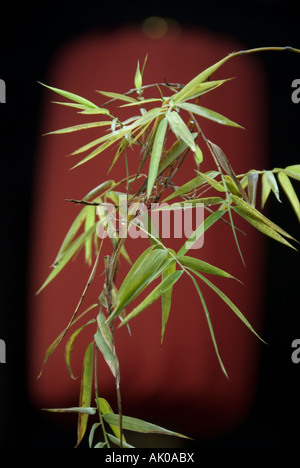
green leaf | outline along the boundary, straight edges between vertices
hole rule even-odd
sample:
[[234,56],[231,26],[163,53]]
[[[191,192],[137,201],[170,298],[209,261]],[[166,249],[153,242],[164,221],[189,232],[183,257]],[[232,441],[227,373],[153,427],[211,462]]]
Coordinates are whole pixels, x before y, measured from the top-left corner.
[[[111,434],[109,433],[107,433],[108,438],[115,444],[119,446],[120,446],[120,439],[119,439]],[[135,447],[131,445],[124,441],[122,443],[122,448],[135,448]]]
[[268,183],[271,188],[272,191],[276,197],[279,202],[281,202],[279,195],[279,190],[277,182],[274,174],[270,171],[265,171],[266,176],[267,180]]
[[[114,413],[110,405],[106,399],[102,398],[98,398],[97,400],[100,410],[103,415],[114,414]],[[121,434],[121,433],[119,425],[110,424],[110,426],[116,437],[120,444]],[[126,444],[126,441],[124,435],[122,437],[122,442]]]
[[231,309],[237,316],[247,327],[250,331],[256,335],[260,340],[264,342],[260,337],[255,331],[251,325],[245,317],[240,311],[237,307],[227,296],[227,295],[223,292],[209,280],[197,271],[193,270],[194,274],[195,274],[204,282],[222,299]]
[[[161,160],[160,162],[158,171],[158,175],[160,175],[188,148],[188,146],[184,141],[178,140],[177,140],[165,154]],[[196,133],[192,133],[192,137],[195,139],[196,138],[198,134]]]
[[184,244],[179,251],[177,255],[181,256],[185,255],[187,251],[191,248],[191,244],[194,244],[198,238],[210,228],[214,223],[220,219],[227,210],[218,210],[206,218],[203,223],[197,227],[190,237]]
[[[81,408],[89,408],[91,403],[93,376],[94,345],[92,341],[88,346],[86,350],[84,358],[82,374],[80,391],[80,395],[79,404]],[[82,440],[84,436],[86,431],[89,414],[79,412],[78,416],[77,435],[77,447]]]
[[194,78],[181,89],[178,93],[174,95],[173,100],[175,104],[186,100],[197,92],[199,92],[199,85],[204,82],[221,66],[231,57],[229,55],[206,69]]
[[100,309],[100,311],[97,318],[98,326],[97,332],[95,333],[94,338],[96,344],[103,356],[113,375],[117,380],[117,386],[119,383],[119,363],[116,355],[113,349],[113,340],[109,326],[103,314]]
[[97,105],[90,101],[76,94],[57,88],[49,86],[39,82],[40,84],[49,89],[57,93],[70,100],[89,108],[92,108],[99,109]]
[[142,75],[140,69],[139,61],[138,60],[137,67],[134,80],[135,88],[137,88],[138,91],[140,91],[142,84]]
[[198,105],[190,103],[179,103],[178,106],[179,107],[187,111],[205,118],[213,121],[220,124],[230,126],[241,128],[243,128],[242,126],[236,123],[224,116],[216,112]]
[[96,414],[97,410],[96,408],[92,407],[72,407],[68,408],[48,408],[44,409],[45,411],[61,413],[79,413],[88,415],[92,415]]
[[228,378],[228,374],[227,373],[224,365],[219,352],[216,339],[215,336],[209,312],[205,301],[201,290],[196,280],[192,275],[191,278],[194,284],[199,296],[202,303],[206,318],[211,336],[214,348],[219,362],[222,370],[226,377]]
[[132,310],[122,322],[120,326],[127,324],[130,320],[136,316],[146,308],[149,306],[164,294],[170,287],[174,285],[182,275],[183,271],[176,271],[168,275],[159,283],[139,305]]
[[152,152],[150,162],[148,178],[147,191],[147,195],[148,199],[151,194],[157,175],[160,161],[162,153],[164,142],[165,137],[168,124],[168,120],[164,117],[159,124],[156,133],[154,140]]
[[[207,182],[207,179],[206,179],[201,175],[192,179],[180,187],[176,190],[173,193],[163,200],[163,202],[165,202],[178,196],[186,195],[202,185]],[[205,176],[210,177],[209,181],[215,177],[220,173],[216,171],[210,171],[205,174]]]
[[117,100],[119,100],[127,102],[136,102],[138,101],[134,98],[130,96],[123,94],[113,92],[101,91],[96,91],[107,97]]
[[46,135],[55,134],[62,134],[74,132],[87,129],[100,127],[103,126],[107,126],[111,125],[111,121],[103,121],[99,122],[93,122],[81,124],[69,127],[64,128],[46,133]]
[[121,285],[115,300],[115,307],[110,317],[110,320],[114,319],[117,315],[145,289],[161,272],[166,265],[166,263],[168,252],[164,250],[155,248],[151,246],[143,252],[132,266]]
[[71,357],[76,340],[81,331],[87,326],[93,323],[95,323],[95,319],[93,319],[88,322],[77,329],[71,336],[67,342],[65,350],[65,360],[68,371],[71,378],[76,379],[74,376],[71,366]]
[[223,184],[217,181],[212,177],[206,173],[203,173],[199,171],[196,172],[213,188],[220,192],[226,192],[226,190]]
[[285,172],[292,178],[297,179],[295,180],[300,180],[300,164],[295,164],[297,165],[292,165],[288,166],[285,168]]
[[268,198],[271,192],[271,187],[268,182],[266,173],[265,172],[262,174],[261,181],[262,188],[261,193],[261,208],[263,209]]
[[293,186],[289,178],[285,173],[279,171],[278,175],[278,179],[283,189],[291,204],[291,205],[295,212],[299,222],[300,222],[300,202],[295,191]]
[[257,229],[266,235],[283,244],[292,248],[296,250],[285,238],[286,237],[295,241],[297,241],[285,231],[267,218],[252,206],[244,201],[238,197],[231,195],[233,200],[237,206],[233,207],[234,211],[235,211],[242,217]]
[[193,136],[189,130],[185,123],[178,113],[176,111],[172,111],[168,113],[167,112],[166,117],[174,134],[175,134],[178,139],[184,141],[191,149],[194,153],[196,150],[196,145]]
[[[94,225],[96,221],[96,207],[94,206],[89,206],[90,209],[88,210],[87,215],[85,219],[85,223],[84,230],[87,231],[94,226]],[[92,262],[92,240],[93,242],[92,236],[88,236],[85,240],[85,259],[86,263],[90,266]]]
[[194,270],[203,272],[228,278],[234,279],[234,277],[230,274],[223,270],[200,259],[188,256],[177,256],[178,261],[185,266],[193,269]]
[[[123,422],[123,428],[126,430],[142,433],[154,433],[166,435],[175,436],[182,438],[188,438],[188,437],[179,433],[171,431],[154,424],[135,418],[127,416],[123,416],[122,420]],[[103,414],[103,418],[108,424],[119,425],[119,414]]]
[[[171,285],[162,295],[161,300],[162,298],[162,318],[161,339],[161,343],[163,343],[164,336],[168,320],[171,307],[172,297],[173,285]],[[162,272],[162,280],[164,280],[165,279],[176,271],[176,262],[174,261],[169,267]]]
[[66,265],[69,261],[82,246],[87,238],[92,235],[96,228],[96,224],[87,231],[83,233],[77,238],[76,238],[74,242],[68,246],[60,256],[57,266],[54,267],[49,275],[45,281],[36,294],[38,294],[57,276]]

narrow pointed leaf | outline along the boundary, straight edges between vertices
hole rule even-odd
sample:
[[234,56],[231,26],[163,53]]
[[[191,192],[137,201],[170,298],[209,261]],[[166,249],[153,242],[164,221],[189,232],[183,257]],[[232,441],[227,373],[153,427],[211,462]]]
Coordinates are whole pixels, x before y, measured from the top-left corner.
[[[135,418],[127,416],[123,416],[122,420],[123,422],[123,428],[126,430],[142,433],[154,433],[166,435],[175,436],[183,438],[188,438],[188,437],[179,433],[171,431],[160,426]],[[102,418],[109,424],[119,425],[119,414],[106,414]]]
[[[120,446],[120,439],[119,439],[111,434],[109,433],[107,433],[108,438],[115,444],[119,446]],[[122,448],[136,448],[132,445],[128,444],[128,442],[122,441]]]
[[259,175],[257,173],[253,172],[248,174],[248,196],[250,204],[255,207],[256,202],[256,198]]
[[97,108],[98,110],[98,106],[89,100],[86,99],[76,94],[63,90],[40,83],[42,85],[50,90],[55,92],[72,101],[76,102],[89,108]]
[[205,314],[209,329],[213,344],[219,363],[223,372],[228,379],[228,375],[220,355],[218,347],[213,328],[209,312],[205,301],[201,290],[196,280],[192,275],[191,277],[193,282],[195,286],[201,301]]
[[136,102],[138,101],[134,98],[130,96],[123,94],[113,92],[101,91],[96,91],[103,95],[112,99],[119,100],[127,102]]
[[72,379],[77,379],[74,376],[71,365],[71,357],[74,347],[76,340],[83,329],[87,326],[93,323],[95,323],[95,319],[93,319],[88,322],[77,329],[71,336],[67,342],[65,350],[65,360],[66,366],[70,375]]
[[[97,400],[100,410],[103,415],[114,414],[114,413],[110,405],[106,399],[102,398],[98,398]],[[110,426],[120,444],[121,434],[121,433],[119,425],[110,424]],[[122,438],[122,442],[126,444],[126,440],[123,434]]]
[[277,182],[274,174],[270,171],[265,171],[266,176],[268,184],[270,185],[272,191],[276,197],[279,202],[281,202],[279,195],[279,190]]
[[[162,318],[161,339],[161,344],[163,341],[165,332],[170,312],[172,300],[173,285],[171,285],[162,295],[161,300],[162,298]],[[172,274],[176,271],[176,262],[174,261],[167,269],[163,271],[162,276],[162,280],[163,280],[168,276]]]
[[103,126],[108,126],[112,123],[109,121],[102,121],[100,122],[93,122],[81,124],[69,127],[64,128],[57,130],[49,132],[45,135],[56,134],[61,134],[70,133],[82,130],[90,129],[91,128],[95,128]]
[[179,251],[177,255],[180,256],[185,255],[187,251],[191,248],[191,244],[196,242],[197,239],[204,233],[217,221],[223,216],[226,211],[227,210],[219,210],[213,213],[205,219],[203,225],[198,226],[194,232],[190,237],[183,245]]
[[168,122],[166,118],[165,118],[159,123],[154,140],[151,157],[150,162],[148,178],[147,193],[147,197],[149,197],[151,193],[158,173],[158,169],[162,153]]
[[185,266],[186,266],[193,269],[194,270],[215,275],[233,279],[235,278],[232,275],[225,271],[200,259],[188,256],[177,256],[179,262]]
[[214,111],[195,104],[189,103],[184,103],[186,102],[182,103],[179,103],[178,106],[183,109],[187,111],[213,121],[219,124],[241,128],[243,128],[242,126],[222,115]]
[[[207,179],[205,178],[201,175],[198,176],[192,179],[180,187],[173,193],[163,200],[163,202],[169,201],[170,200],[178,196],[186,195],[191,192],[193,191],[202,185],[207,182]],[[216,171],[209,171],[204,175],[211,178],[209,180],[214,179],[219,173]],[[221,185],[220,190],[224,191],[223,185],[222,187]]]
[[263,209],[268,198],[271,192],[271,187],[268,182],[266,173],[265,172],[262,174],[261,181],[262,188],[261,191],[261,208]]
[[[92,341],[88,346],[85,353],[83,365],[82,376],[81,380],[80,395],[79,404],[81,408],[90,407],[92,394],[93,382],[93,371],[94,349],[94,344]],[[85,414],[80,412],[78,415],[77,436],[77,446],[79,445],[83,438],[85,434],[88,422],[89,414]]]
[[170,287],[174,285],[174,284],[182,275],[183,271],[176,271],[168,275],[163,279],[159,285],[155,287],[143,301],[136,307],[127,316],[123,321],[120,326],[126,325],[125,324],[140,313],[163,295]]
[[193,136],[186,125],[182,118],[181,118],[177,112],[173,111],[172,111],[168,113],[167,112],[166,117],[174,134],[175,134],[178,139],[184,141],[191,149],[194,153],[196,151],[196,147],[195,142]]
[[92,235],[96,228],[97,225],[93,226],[87,231],[83,233],[77,238],[76,238],[74,242],[67,247],[61,256],[59,261],[56,267],[52,269],[51,273],[49,275],[45,281],[36,294],[38,294],[57,276],[75,254],[83,245],[86,239],[87,238]]
[[300,202],[293,186],[289,178],[285,173],[281,172],[279,173],[278,174],[278,179],[284,191],[290,202],[292,207],[294,210],[299,222],[300,222]]
[[135,89],[136,87],[138,91],[140,91],[142,84],[142,74],[141,74],[139,61],[138,60],[134,81]]

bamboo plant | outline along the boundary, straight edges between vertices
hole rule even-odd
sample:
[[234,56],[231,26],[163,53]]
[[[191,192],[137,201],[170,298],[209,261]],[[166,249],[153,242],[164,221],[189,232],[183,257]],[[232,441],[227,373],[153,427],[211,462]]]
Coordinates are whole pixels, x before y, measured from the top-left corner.
[[[126,170],[123,180],[103,180],[79,200],[69,200],[78,205],[78,214],[68,231],[59,249],[50,274],[40,288],[38,294],[57,276],[82,247],[85,251],[85,260],[92,269],[77,306],[66,326],[47,349],[41,373],[47,360],[61,342],[65,340],[65,363],[72,378],[71,354],[80,333],[87,326],[91,331],[91,340],[83,354],[81,385],[78,406],[71,408],[53,408],[48,411],[78,413],[77,448],[89,431],[88,442],[90,448],[131,447],[126,438],[126,431],[149,433],[153,432],[180,437],[187,436],[123,414],[122,407],[119,364],[115,343],[118,338],[118,328],[126,326],[130,332],[130,322],[154,302],[162,309],[161,341],[163,341],[171,306],[173,289],[179,284],[181,276],[186,275],[196,289],[205,315],[217,358],[223,372],[227,375],[218,347],[201,284],[207,284],[257,337],[261,339],[243,314],[224,292],[218,288],[210,278],[215,275],[228,279],[233,279],[229,273],[192,255],[192,245],[216,223],[226,222],[231,230],[242,260],[234,217],[239,216],[263,234],[293,249],[295,239],[261,212],[271,192],[279,199],[280,188],[285,193],[300,222],[300,203],[291,180],[300,181],[300,164],[269,170],[251,168],[247,173],[237,174],[221,148],[206,138],[201,126],[202,119],[208,119],[219,125],[232,126],[239,129],[240,125],[226,117],[199,104],[202,96],[226,84],[227,78],[214,80],[212,75],[229,60],[239,56],[262,51],[285,50],[300,51],[289,47],[271,47],[234,52],[207,68],[185,85],[178,83],[143,84],[143,74],[146,61],[133,72],[134,87],[125,93],[99,91],[102,101],[101,106],[78,95],[46,85],[48,89],[65,98],[57,104],[71,107],[84,118],[99,116],[99,120],[51,131],[53,135],[76,132],[92,128],[99,128],[99,136],[73,152],[77,168],[111,149],[113,156],[108,173],[120,157],[125,158]],[[177,252],[168,248],[153,226],[149,212],[153,202],[159,209],[167,203],[170,210],[184,210],[202,206],[205,217]],[[140,229],[148,239],[148,245],[135,262],[131,264],[119,289],[115,285],[121,255],[128,259],[126,243],[132,241],[128,235],[131,227]],[[97,360],[100,355],[109,368],[115,381],[117,407],[114,411],[108,401],[102,397],[97,381]],[[82,303],[99,267],[103,270],[104,265],[105,277],[96,299],[92,298],[89,307],[82,308]],[[192,158],[196,167],[189,181],[179,187],[174,185],[173,178],[186,158]],[[138,149],[135,174],[128,174],[127,151]],[[117,104],[133,113],[123,122],[110,108]],[[205,146],[211,157],[211,170],[203,172],[201,166]],[[103,242],[109,243],[112,252],[101,259]],[[262,189],[260,208],[255,205],[258,186]],[[146,90],[153,93],[148,99],[143,96]],[[146,296],[140,300],[142,291],[147,291]],[[108,213],[108,205],[114,209]],[[136,306],[132,306],[133,301],[139,302]]]

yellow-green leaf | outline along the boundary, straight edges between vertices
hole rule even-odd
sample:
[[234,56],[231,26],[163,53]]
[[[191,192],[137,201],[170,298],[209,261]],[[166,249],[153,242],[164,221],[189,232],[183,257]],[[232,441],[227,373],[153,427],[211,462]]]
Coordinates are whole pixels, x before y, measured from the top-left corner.
[[151,156],[149,170],[147,188],[147,196],[148,198],[151,194],[158,172],[158,169],[162,153],[164,142],[165,137],[168,124],[168,120],[164,117],[159,124],[155,136]]
[[[91,404],[92,391],[93,383],[93,371],[94,349],[94,344],[92,341],[88,346],[85,353],[83,365],[81,382],[80,393],[79,406],[83,408],[87,407],[89,408]],[[77,438],[77,447],[82,440],[84,436],[86,431],[89,414],[79,412],[78,415]]]
[[299,222],[300,222],[300,202],[293,186],[289,178],[285,173],[279,171],[278,175],[278,179],[284,191],[290,202],[292,207],[294,210]]

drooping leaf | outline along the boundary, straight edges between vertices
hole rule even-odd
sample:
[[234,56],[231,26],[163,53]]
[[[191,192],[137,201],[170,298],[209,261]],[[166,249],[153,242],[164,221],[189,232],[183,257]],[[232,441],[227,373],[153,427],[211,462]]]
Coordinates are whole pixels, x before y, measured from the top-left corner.
[[[107,400],[103,398],[98,398],[97,400],[99,408],[102,414],[102,415],[106,415],[110,414],[114,415],[115,414]],[[121,433],[119,425],[110,424],[110,426],[118,441],[120,444],[121,437]],[[122,445],[127,443],[124,434],[122,434]]]
[[[120,446],[120,439],[119,439],[111,434],[109,432],[107,435],[108,437],[111,441],[112,442],[117,445]],[[135,448],[132,444],[131,446],[128,442],[123,441],[122,444],[122,448]]]
[[142,302],[131,311],[123,321],[120,326],[127,324],[130,320],[136,316],[146,308],[150,306],[154,302],[158,299],[175,284],[182,275],[183,271],[175,271],[164,278],[149,294]]
[[138,60],[134,81],[135,88],[139,91],[141,90],[142,82],[142,73],[141,73],[139,61]]
[[[85,219],[85,224],[84,228],[86,232],[87,231],[92,227],[93,227],[96,221],[96,208],[93,206],[89,206],[89,211],[88,209],[87,215]],[[93,242],[92,236],[88,236],[85,240],[85,259],[86,263],[90,266],[92,262],[92,240]]]
[[300,180],[300,164],[295,164],[297,165],[291,165],[286,167],[284,171],[286,172],[288,176],[294,179],[299,180]]
[[[157,425],[135,418],[127,416],[123,416],[122,420],[123,422],[123,428],[130,431],[142,433],[154,433],[166,435],[175,436],[182,438],[188,438],[188,437],[179,433],[171,431]],[[119,425],[119,414],[104,414],[103,418],[108,424]]]
[[164,117],[159,124],[156,133],[154,140],[151,157],[150,162],[148,178],[147,191],[147,197],[149,197],[151,193],[157,176],[158,170],[159,165],[162,153],[164,141],[168,124],[168,120]]
[[290,202],[292,207],[294,210],[299,222],[300,222],[300,202],[293,186],[288,176],[283,172],[279,172],[278,175],[278,179],[284,191]]
[[92,319],[85,324],[78,328],[71,336],[67,342],[65,350],[65,360],[68,371],[71,378],[76,379],[74,376],[71,365],[71,357],[74,347],[76,340],[83,329],[87,326],[93,323],[95,323],[95,319]]
[[246,325],[249,330],[253,333],[263,342],[265,341],[260,337],[246,318],[238,308],[228,297],[228,296],[209,280],[208,279],[198,272],[194,271],[195,274],[200,278],[226,303],[242,322]]
[[[161,342],[162,344],[164,338],[166,327],[169,317],[171,307],[172,299],[173,285],[171,285],[162,295],[161,299],[162,301],[162,317],[161,338]],[[176,262],[174,261],[169,267],[162,272],[162,280],[163,280],[176,271]]]
[[271,192],[271,187],[268,182],[266,173],[264,172],[261,177],[261,187],[262,185],[261,194],[261,208],[263,209],[268,198]]
[[281,202],[279,195],[279,190],[277,182],[274,174],[270,171],[265,171],[266,176],[267,180],[268,183],[271,188],[272,191],[276,197],[279,202]]
[[44,409],[45,411],[63,413],[79,413],[88,415],[92,415],[96,414],[97,410],[97,408],[93,407],[72,407],[68,408],[48,408]]
[[59,262],[58,260],[57,266],[54,267],[49,275],[36,294],[38,294],[58,275],[66,265],[69,261],[75,254],[84,244],[86,239],[94,233],[96,225],[84,232],[74,240],[74,242],[69,245],[64,251],[60,257]]
[[213,121],[219,124],[241,128],[243,128],[242,126],[238,124],[224,116],[216,112],[198,105],[184,102],[185,103],[179,103],[178,106],[183,109],[194,114],[198,115],[202,117]]
[[251,224],[257,229],[266,235],[278,241],[279,242],[296,250],[294,246],[288,242],[285,238],[288,238],[292,240],[297,241],[293,237],[277,225],[268,219],[252,206],[241,199],[232,195],[231,196],[233,199],[237,206],[233,207],[234,211],[235,211],[242,217]]
[[104,315],[100,310],[97,318],[98,326],[97,332],[95,333],[94,338],[96,344],[103,356],[105,361],[109,367],[113,375],[117,380],[117,386],[119,382],[119,364],[118,359],[114,351],[113,346],[113,342],[112,335]]
[[187,126],[183,120],[180,116],[176,111],[171,111],[166,114],[166,117],[173,132],[179,140],[181,140],[185,142],[191,149],[194,153],[196,150],[196,145],[193,136],[189,130]]
[[[94,350],[94,344],[92,341],[88,346],[85,353],[83,364],[81,383],[80,391],[79,406],[82,408],[89,408],[91,404],[92,391],[93,385],[93,372]],[[87,426],[89,414],[78,412],[77,439],[77,446],[79,445],[83,438],[85,434]]]
[[213,344],[219,363],[223,372],[228,379],[228,375],[220,355],[212,324],[209,312],[201,290],[196,280],[192,275],[191,278],[194,284],[200,298],[205,314]]
[[259,176],[256,172],[252,172],[248,174],[247,182],[248,184],[248,196],[250,204],[255,207],[256,201],[257,188],[258,184]]
[[153,280],[159,276],[164,268],[168,266],[167,263],[168,251],[161,249],[155,249],[154,247],[150,247],[145,250],[135,262],[126,276],[119,289],[115,302],[115,306],[110,318],[110,320],[114,319],[117,315],[145,289]]

